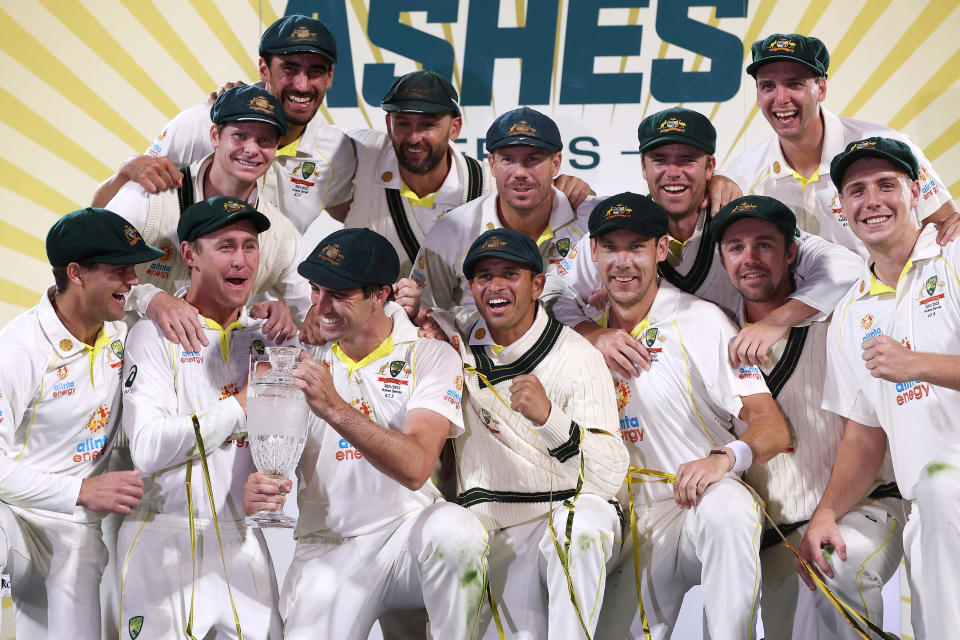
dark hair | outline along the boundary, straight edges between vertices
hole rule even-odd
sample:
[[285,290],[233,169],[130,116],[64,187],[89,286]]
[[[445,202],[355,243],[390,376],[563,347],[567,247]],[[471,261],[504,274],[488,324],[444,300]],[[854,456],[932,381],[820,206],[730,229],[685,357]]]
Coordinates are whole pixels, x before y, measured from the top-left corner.
[[364,299],[367,299],[375,295],[384,287],[389,287],[390,291],[387,298],[387,302],[393,298],[393,293],[392,286],[387,284],[367,284],[361,286],[361,291]]
[[[52,267],[52,270],[55,281],[55,295],[61,295],[66,291],[69,284],[69,278],[67,274],[67,267]],[[99,263],[78,263],[79,267],[87,271],[96,271],[99,267]]]

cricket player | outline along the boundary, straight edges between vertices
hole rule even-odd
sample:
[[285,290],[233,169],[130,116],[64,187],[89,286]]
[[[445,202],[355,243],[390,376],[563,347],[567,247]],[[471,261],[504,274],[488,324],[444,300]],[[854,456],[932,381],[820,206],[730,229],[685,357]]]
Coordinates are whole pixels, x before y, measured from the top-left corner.
[[270,338],[283,340],[297,331],[286,305],[293,308],[299,323],[310,308],[309,287],[295,271],[305,252],[301,235],[273,203],[262,197],[256,183],[271,166],[279,139],[288,132],[287,121],[280,101],[267,91],[254,86],[239,86],[222,94],[210,109],[209,139],[214,151],[183,170],[187,182],[152,195],[135,182],[125,184],[107,206],[144,233],[145,240],[165,250],[160,259],[137,269],[142,284],[134,289],[133,304],[141,315],[155,318],[167,338],[186,344],[198,351],[203,345],[197,338],[203,334],[196,310],[173,294],[190,282],[191,269],[181,259],[176,231],[183,209],[210,197],[223,196],[245,201],[263,213],[271,222],[270,228],[260,236],[260,262],[254,287],[254,299],[264,302],[252,310],[252,316],[268,318],[262,329]]
[[247,377],[250,353],[261,353],[271,342],[261,330],[262,321],[250,318],[245,306],[256,280],[259,261],[258,236],[270,227],[269,219],[241,199],[214,197],[186,208],[177,227],[182,260],[191,270],[191,284],[181,295],[198,310],[209,345],[196,352],[167,339],[155,321],[139,321],[130,332],[124,366],[123,424],[134,466],[144,478],[145,497],[122,524],[119,533],[121,634],[148,637],[241,637],[265,639],[281,637],[276,578],[262,532],[244,527],[243,485],[254,467],[245,437]]
[[[668,212],[668,253],[658,269],[664,279],[675,287],[715,303],[732,315],[739,304],[739,294],[730,283],[720,261],[709,216],[703,204],[708,182],[713,178],[715,166],[716,130],[705,116],[689,109],[676,107],[659,112],[644,119],[637,128],[642,171],[652,199]],[[741,330],[729,347],[730,361],[754,366],[764,359],[770,347],[790,327],[810,319],[827,317],[862,262],[854,254],[813,235],[802,233],[797,240],[797,288],[781,306],[761,321]],[[588,239],[583,239],[573,252],[553,267],[567,291],[554,305],[554,312],[560,321],[575,328],[601,350],[612,369],[624,378],[631,378],[648,365],[649,357],[644,347],[626,331],[599,327],[595,321],[604,304],[590,308],[588,302],[602,284],[597,265],[591,258]]]
[[812,516],[800,550],[821,572],[830,574],[830,564],[820,549],[833,549],[843,560],[850,546],[837,524],[869,492],[888,445],[897,482],[911,510],[902,536],[911,590],[912,622],[917,638],[937,639],[952,637],[960,626],[960,613],[956,598],[960,568],[954,548],[960,535],[960,441],[954,413],[960,387],[960,319],[957,242],[939,245],[935,228],[920,226],[912,211],[922,197],[919,162],[908,145],[893,138],[874,137],[852,142],[831,163],[830,174],[840,194],[851,230],[869,251],[868,266],[838,306],[827,337],[828,356],[822,407],[844,418],[845,436],[852,443],[843,465],[835,464],[821,502]]
[[917,146],[908,136],[879,124],[837,116],[822,106],[826,96],[830,56],[823,42],[816,37],[777,33],[757,41],[751,47],[752,61],[745,70],[756,81],[757,93],[756,103],[773,130],[774,134],[732,161],[722,173],[736,181],[746,194],[766,195],[780,200],[796,213],[799,228],[846,247],[866,258],[867,250],[852,232],[829,169],[831,160],[851,142],[871,136],[882,136],[897,139],[907,144],[918,159],[921,194],[916,213],[923,224],[937,224],[940,244],[956,236],[960,223],[960,214],[945,185]]
[[[333,80],[334,67],[337,61],[337,45],[330,30],[321,21],[302,15],[290,15],[279,19],[264,31],[260,41],[258,66],[261,82],[283,105],[290,129],[280,138],[276,157],[263,179],[262,196],[277,206],[302,234],[325,208],[341,221],[349,205],[356,162],[354,146],[344,132],[316,115]],[[213,151],[209,134],[211,123],[209,105],[205,103],[183,111],[167,124],[151,143],[144,156],[138,156],[125,163],[119,172],[101,185],[94,197],[93,203],[107,203],[122,185],[132,180],[152,194],[182,184],[178,168],[203,159]]]
[[120,413],[120,389],[126,327],[123,323],[125,299],[137,279],[133,265],[156,259],[163,252],[147,244],[135,229],[115,213],[98,209],[83,209],[65,215],[47,232],[46,251],[57,284],[44,294],[38,305],[14,319],[0,333],[5,358],[0,377],[0,570],[10,576],[18,637],[37,639],[69,637],[100,639],[100,584],[108,553],[101,539],[101,520],[106,512],[130,513],[143,495],[143,483],[134,471],[106,472]]
[[[791,429],[793,440],[789,447],[764,464],[746,469],[745,479],[763,497],[767,514],[796,548],[826,487],[832,466],[846,466],[845,456],[854,443],[846,438],[842,418],[821,408],[823,371],[826,365],[828,320],[789,329],[774,346],[771,358],[759,367]],[[734,287],[742,294],[737,316],[740,325],[757,322],[780,305],[795,288],[793,268],[796,257],[796,220],[792,211],[779,201],[765,196],[746,196],[728,203],[712,221],[724,267]],[[825,579],[832,590],[871,622],[883,627],[882,587],[898,568],[902,554],[902,531],[906,519],[890,466],[885,463],[865,498],[844,515],[838,525],[846,545],[846,558],[831,553],[824,559],[830,568]],[[761,605],[764,633],[771,638],[857,639],[861,637],[827,598],[799,591],[800,580],[794,573],[795,558],[766,522],[761,557],[763,584]]]
[[[323,239],[300,266],[300,273],[309,280],[326,342],[294,370],[296,381],[316,417],[310,419],[307,443],[299,467],[299,520],[295,532],[297,547],[284,584],[281,605],[287,639],[326,638],[365,640],[375,620],[388,609],[426,609],[430,619],[430,637],[439,640],[471,638],[485,586],[487,534],[479,520],[466,509],[443,501],[430,478],[445,439],[462,434],[461,398],[463,382],[460,359],[448,343],[421,337],[401,307],[388,299],[399,272],[398,254],[386,238],[368,229],[339,230]],[[256,473],[247,481],[244,504],[249,514],[282,505],[291,484]]]
[[495,120],[486,133],[489,166],[498,190],[473,200],[438,220],[427,234],[410,276],[423,289],[422,305],[453,311],[460,329],[466,332],[476,318],[476,308],[462,265],[466,253],[475,239],[484,231],[499,228],[514,229],[530,237],[538,245],[544,266],[564,259],[586,232],[586,218],[594,200],[588,198],[575,208],[565,194],[552,184],[561,164],[563,143],[556,123],[546,115],[525,106],[504,113]]
[[[600,202],[590,215],[591,254],[600,271],[609,302],[603,323],[624,330],[647,347],[651,357],[648,370],[629,378],[614,375],[621,434],[630,455],[631,471],[620,497],[636,520],[609,576],[597,638],[643,638],[643,617],[638,607],[637,587],[653,639],[669,639],[686,592],[697,583],[702,587],[706,625],[713,640],[754,638],[760,581],[758,557],[763,518],[755,495],[737,479],[741,472],[765,462],[788,446],[790,438],[788,429],[756,366],[729,367],[726,344],[737,334],[733,324],[720,308],[657,279],[657,266],[669,253],[668,212],[648,197],[627,192]],[[737,417],[743,422],[734,435]]]
[[621,520],[613,499],[627,471],[627,451],[616,434],[616,409],[611,378],[600,354],[574,332],[552,319],[538,302],[544,283],[542,250],[527,235],[517,230],[498,228],[484,232],[470,247],[461,265],[481,315],[469,332],[452,340],[464,359],[464,434],[454,441],[458,466],[458,502],[477,516],[490,533],[490,585],[496,618],[485,614],[476,637],[497,638],[501,624],[506,637],[528,639],[593,637],[604,596],[606,569],[620,542]]

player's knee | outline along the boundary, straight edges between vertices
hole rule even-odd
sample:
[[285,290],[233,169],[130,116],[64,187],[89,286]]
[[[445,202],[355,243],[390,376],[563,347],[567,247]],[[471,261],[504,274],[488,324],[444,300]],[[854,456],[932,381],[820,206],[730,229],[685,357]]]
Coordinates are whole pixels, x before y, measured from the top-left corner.
[[744,527],[754,531],[760,516],[760,511],[752,494],[744,487],[735,481],[724,479],[708,487],[704,493],[697,507],[697,516],[704,528],[709,531],[723,531],[738,530]]
[[419,556],[422,560],[430,557],[459,566],[476,566],[487,550],[487,531],[477,517],[467,509],[448,503],[437,503],[427,508],[413,532],[414,545],[419,547]]
[[960,462],[954,459],[947,461],[935,461],[929,464],[922,470],[915,490],[921,513],[928,512],[935,512],[952,503],[956,503],[960,498]]

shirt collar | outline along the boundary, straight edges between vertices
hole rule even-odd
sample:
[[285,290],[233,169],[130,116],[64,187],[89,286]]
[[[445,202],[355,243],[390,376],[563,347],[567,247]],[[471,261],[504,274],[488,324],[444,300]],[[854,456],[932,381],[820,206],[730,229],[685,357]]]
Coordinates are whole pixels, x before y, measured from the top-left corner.
[[[921,231],[916,241],[910,256],[899,276],[898,282],[919,262],[941,255],[943,248],[936,242],[937,232],[935,225],[926,225]],[[878,295],[882,293],[895,293],[895,290],[876,278],[873,272],[873,263],[864,266],[859,282],[855,283],[855,300],[870,295]]]
[[[539,239],[541,243],[553,237],[557,230],[562,228],[576,219],[576,212],[565,195],[553,186],[553,200],[548,225]],[[494,191],[485,196],[481,206],[480,216],[481,220],[481,233],[488,230],[504,228],[497,214],[497,195]]]
[[[825,180],[829,173],[830,163],[835,156],[843,151],[845,146],[843,136],[842,124],[837,116],[828,111],[821,104],[820,108],[824,129],[824,142],[821,155],[820,167],[810,179],[802,178],[806,183]],[[778,139],[774,136],[774,151],[769,168],[775,179],[786,179],[791,178],[796,179],[796,173],[786,160]]]
[[[520,338],[509,345],[504,346],[496,345],[482,315],[474,324],[468,337],[468,345],[481,345],[489,347],[492,354],[497,360],[508,362],[529,350],[539,336],[546,328],[549,321],[548,315],[538,301],[535,318],[531,326]],[[499,348],[494,350],[494,345]]]
[[[205,175],[209,170],[213,162],[214,152],[207,156],[195,164],[191,166],[191,178],[193,182],[194,196],[195,202],[199,202],[206,199],[203,189]],[[256,182],[254,187],[246,200],[252,206],[256,207],[258,202],[258,196],[259,188],[265,176],[261,176]]]
[[388,302],[384,307],[384,312],[393,322],[391,333],[371,352],[356,362],[343,351],[338,342],[334,342],[331,346],[331,353],[347,367],[348,376],[352,376],[356,371],[371,363],[379,360],[393,352],[397,344],[412,342],[418,339],[418,329],[409,319],[404,309],[398,304],[394,302]]
[[[54,291],[53,286],[42,295],[38,310],[38,318],[42,330],[60,359],[72,356],[86,350],[90,361],[91,377],[91,382],[95,379],[93,373],[94,361],[99,352],[112,343],[120,340],[120,334],[115,323],[106,322],[101,325],[93,345],[87,345],[76,337],[65,327],[57,314],[52,302]],[[118,359],[122,358],[122,342],[118,342],[119,348]]]

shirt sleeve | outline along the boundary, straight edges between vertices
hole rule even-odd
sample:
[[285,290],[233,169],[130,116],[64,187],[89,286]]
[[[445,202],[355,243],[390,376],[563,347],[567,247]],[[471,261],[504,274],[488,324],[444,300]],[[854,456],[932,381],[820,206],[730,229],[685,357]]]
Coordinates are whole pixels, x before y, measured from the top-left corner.
[[169,157],[173,163],[179,166],[187,166],[205,157],[213,151],[210,139],[210,105],[202,104],[190,108],[175,116],[157,135],[152,141],[144,154],[148,155]]
[[[422,306],[435,307],[453,312],[455,307],[459,305],[464,293],[457,265],[452,264],[435,248],[433,243],[443,241],[442,234],[435,233],[436,225],[431,231],[421,248],[416,259],[410,276],[423,290],[421,302]],[[423,269],[418,269],[418,265],[423,265]]]
[[601,277],[596,264],[592,259],[589,236],[582,236],[575,249],[576,253],[570,263],[570,268],[561,268],[562,264],[552,264],[548,270],[548,283],[550,287],[558,287],[560,291],[556,292],[551,311],[557,320],[565,325],[573,327],[585,321],[594,322],[600,311],[589,306],[587,302],[591,294],[601,286]]
[[302,323],[312,305],[310,284],[297,270],[299,265],[306,257],[305,245],[302,236],[294,231],[291,235],[292,239],[292,244],[287,263],[270,292],[279,300],[294,310],[297,323]]
[[[171,344],[163,338],[153,321],[143,321],[136,324],[128,335],[124,360],[124,387],[122,425],[129,442],[134,466],[144,474],[151,474],[199,456],[191,414],[178,415],[178,400],[175,384],[176,373]],[[232,395],[196,412],[205,448],[210,451],[245,430],[245,413],[236,399]]]
[[138,183],[130,182],[123,186],[104,208],[119,215],[142,233],[146,224],[149,208],[149,195]]
[[16,348],[4,354],[4,366],[0,368],[0,501],[18,507],[40,509],[68,514],[75,510],[82,482],[80,477],[46,472],[15,459],[17,453],[14,449],[17,426],[26,420],[32,420],[30,405],[35,403],[36,396],[41,386],[43,372],[41,363],[36,362],[36,355],[24,348]]
[[328,206],[336,206],[349,201],[353,198],[354,183],[358,164],[356,146],[354,139],[345,134],[341,134],[339,143],[334,151],[331,161],[333,170],[326,200]]
[[[879,419],[874,408],[864,395],[858,381],[859,377],[853,366],[866,367],[860,358],[856,363],[850,363],[850,357],[843,345],[841,321],[836,313],[829,327],[827,335],[827,355],[822,404],[821,408],[869,427],[880,427]],[[848,341],[854,336],[847,336]],[[859,352],[859,344],[855,345]]]
[[585,343],[579,347],[581,352],[576,359],[578,369],[570,375],[564,397],[551,397],[551,411],[547,420],[538,430],[552,457],[569,466],[568,473],[579,474],[580,462],[576,454],[581,454],[583,462],[583,491],[607,499],[613,499],[623,482],[629,465],[629,455],[619,435],[618,426],[619,422],[613,380],[601,354]]
[[909,136],[904,135],[903,140],[911,149],[917,159],[919,167],[920,197],[918,208],[919,218],[921,222],[934,213],[943,205],[952,200],[952,197],[943,181],[933,168],[932,163],[927,159],[922,150]]
[[861,257],[844,247],[812,234],[802,232],[796,240],[798,246],[797,265],[795,274],[796,290],[790,297],[818,310],[818,314],[807,321],[821,321],[827,318],[863,270],[863,261]]
[[439,340],[421,339],[415,344],[415,371],[414,386],[406,407],[407,411],[418,408],[430,410],[446,418],[450,422],[449,438],[457,437],[464,431],[461,405],[463,388],[462,362],[458,353],[448,344]]

